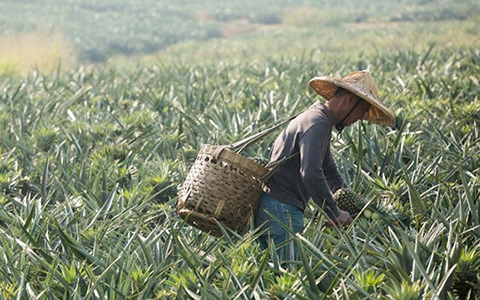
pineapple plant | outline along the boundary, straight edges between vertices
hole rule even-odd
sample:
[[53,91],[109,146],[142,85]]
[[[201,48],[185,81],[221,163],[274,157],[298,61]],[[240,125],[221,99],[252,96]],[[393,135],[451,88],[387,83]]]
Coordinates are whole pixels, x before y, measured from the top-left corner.
[[461,256],[456,268],[452,285],[452,289],[459,298],[460,299],[475,299],[476,296],[480,295],[480,277],[479,273],[480,267],[480,256],[475,250],[469,251],[463,248]]
[[[253,61],[235,51],[235,63],[219,55],[223,61],[195,65],[170,63],[162,58],[162,63],[124,70],[108,67],[97,69],[84,68],[48,75],[35,72],[23,78],[0,77],[0,298],[74,298],[225,299],[479,299],[480,184],[478,107],[480,50],[477,41],[472,49],[465,49],[456,43],[446,52],[438,42],[432,51],[396,49],[386,48],[379,39],[378,51],[352,55],[345,51],[348,63],[331,51],[327,60],[311,59],[318,49],[305,49],[305,55],[261,58],[270,45],[244,43],[260,55]],[[314,99],[303,84],[318,70],[341,73],[354,67],[373,69],[385,98],[398,117],[396,127],[390,128],[357,123],[332,140],[332,148],[341,173],[357,194],[346,198],[344,209],[358,211],[362,218],[349,228],[324,228],[323,218],[314,218],[313,212],[319,211],[314,203],[308,203],[305,231],[291,237],[303,254],[285,266],[276,253],[274,244],[264,252],[256,242],[258,232],[253,230],[242,236],[231,234],[217,241],[186,226],[175,214],[176,190],[202,143],[231,143],[307,107]],[[256,150],[250,149],[244,154],[263,164],[274,136]],[[472,15],[467,28],[471,41],[477,27]],[[398,226],[397,219],[410,215],[411,227]],[[398,46],[386,35],[389,48]],[[361,41],[371,33],[362,29]],[[94,85],[89,93],[83,92],[88,84]],[[367,187],[368,193],[352,187]]]
[[51,149],[55,142],[57,138],[57,129],[51,126],[49,127],[45,126],[40,128],[36,131],[35,139],[36,137],[36,144],[38,149],[44,152],[48,152]]

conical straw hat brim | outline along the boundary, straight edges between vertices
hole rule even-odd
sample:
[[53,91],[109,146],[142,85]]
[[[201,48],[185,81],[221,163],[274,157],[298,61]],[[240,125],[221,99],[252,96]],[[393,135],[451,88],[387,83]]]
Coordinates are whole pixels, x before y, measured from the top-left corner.
[[339,87],[346,89],[371,104],[370,108],[366,113],[362,119],[381,125],[390,126],[394,125],[395,121],[393,114],[370,89],[356,82],[347,82],[339,78],[325,76],[320,77],[315,77],[309,81],[309,85],[314,91],[328,100],[332,98]]

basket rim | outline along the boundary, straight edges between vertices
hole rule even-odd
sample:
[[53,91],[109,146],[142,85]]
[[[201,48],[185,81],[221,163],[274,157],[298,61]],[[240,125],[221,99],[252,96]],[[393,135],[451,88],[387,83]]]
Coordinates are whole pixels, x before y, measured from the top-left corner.
[[256,162],[250,158],[234,151],[222,145],[203,144],[198,152],[197,159],[203,155],[207,155],[213,157],[220,148],[223,148],[218,156],[218,160],[225,163],[230,164],[244,173],[248,174],[252,176],[258,180],[263,180],[264,176],[270,171],[270,169]]

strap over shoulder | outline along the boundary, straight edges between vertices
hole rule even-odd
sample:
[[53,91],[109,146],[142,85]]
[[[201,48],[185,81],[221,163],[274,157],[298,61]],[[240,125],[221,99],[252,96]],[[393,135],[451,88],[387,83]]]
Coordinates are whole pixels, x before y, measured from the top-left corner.
[[[295,118],[303,112],[300,112],[286,119],[275,125],[260,132],[243,139],[237,142],[227,145],[220,146],[212,155],[214,159],[218,159],[218,157],[223,150],[228,149],[235,152],[239,154],[251,146],[267,136],[276,130],[280,127],[286,124]],[[271,162],[265,166],[271,170],[261,179],[265,180],[272,176],[275,171],[281,166],[286,163],[290,161],[299,155],[299,153],[296,153],[289,156],[281,159],[275,162]]]

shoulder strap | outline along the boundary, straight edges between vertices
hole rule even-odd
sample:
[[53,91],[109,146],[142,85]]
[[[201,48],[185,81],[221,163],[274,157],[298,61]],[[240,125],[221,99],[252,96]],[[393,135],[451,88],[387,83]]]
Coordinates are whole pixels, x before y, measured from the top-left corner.
[[[273,126],[253,135],[234,143],[229,145],[225,145],[218,147],[216,151],[212,154],[213,158],[217,159],[221,152],[225,149],[229,149],[238,153],[242,152],[254,144],[270,134],[280,127],[284,125],[292,120],[302,113],[302,111],[282,121],[278,124]],[[260,179],[265,180],[272,176],[279,167],[297,157],[299,154],[298,152],[291,155],[283,158],[275,162],[271,162],[264,167],[271,169]]]
[[218,148],[213,155],[214,158],[218,158],[219,154],[225,149],[229,149],[238,153],[241,153],[252,145],[259,141],[273,132],[280,127],[289,122],[298,116],[302,111],[282,121],[278,124],[264,130],[260,132],[236,142],[229,145],[225,145],[218,147]]
[[266,129],[258,133],[239,141],[234,143],[228,146],[232,149],[232,150],[238,152],[236,153],[241,153],[252,145],[259,141],[273,132],[280,127],[284,125],[292,120],[298,116],[301,112],[300,112],[282,121],[278,124],[272,127]]
[[271,162],[264,166],[270,170],[260,179],[263,181],[265,181],[273,175],[278,169],[280,167],[290,161],[299,156],[300,153],[298,152],[295,153],[289,156],[281,158],[281,159],[274,162]]

